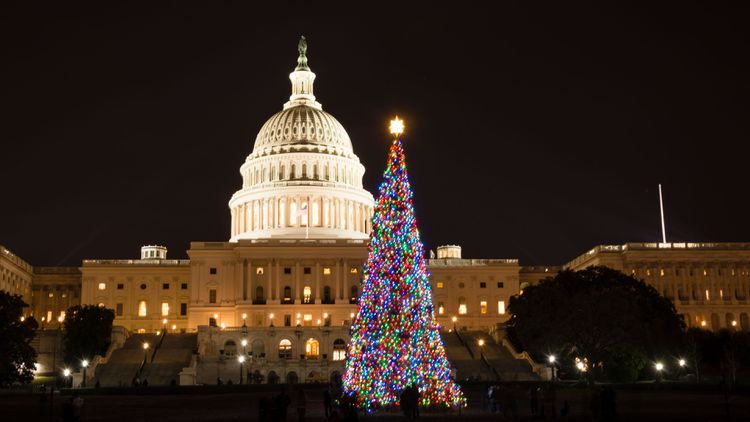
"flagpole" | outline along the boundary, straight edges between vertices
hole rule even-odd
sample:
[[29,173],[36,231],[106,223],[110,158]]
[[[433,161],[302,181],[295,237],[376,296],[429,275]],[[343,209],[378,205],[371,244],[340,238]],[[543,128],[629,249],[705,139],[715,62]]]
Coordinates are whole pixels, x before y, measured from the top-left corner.
[[664,212],[663,200],[662,193],[662,189],[661,184],[658,185],[659,193],[660,209],[661,221],[662,235],[663,239],[663,243],[667,244],[665,227]]

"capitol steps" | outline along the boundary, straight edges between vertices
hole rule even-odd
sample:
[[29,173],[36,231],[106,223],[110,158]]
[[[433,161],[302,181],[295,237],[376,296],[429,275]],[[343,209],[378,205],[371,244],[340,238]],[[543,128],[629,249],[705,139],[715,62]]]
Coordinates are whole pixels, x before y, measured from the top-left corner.
[[[132,334],[125,342],[122,347],[114,351],[106,363],[97,366],[95,378],[102,387],[130,386],[137,377],[140,381],[147,380],[150,386],[169,385],[173,379],[179,383],[179,372],[185,367],[189,366],[192,355],[197,346],[197,334],[167,334],[163,336],[159,336],[152,334]],[[143,346],[147,342],[150,348],[145,351]]]
[[[508,381],[525,381],[538,380],[532,369],[526,361],[514,358],[512,354],[501,345],[497,344],[485,331],[461,331],[460,333],[452,332],[443,332],[442,337],[447,356],[456,371],[456,379],[461,380]],[[484,345],[479,347],[479,339],[484,340]]]

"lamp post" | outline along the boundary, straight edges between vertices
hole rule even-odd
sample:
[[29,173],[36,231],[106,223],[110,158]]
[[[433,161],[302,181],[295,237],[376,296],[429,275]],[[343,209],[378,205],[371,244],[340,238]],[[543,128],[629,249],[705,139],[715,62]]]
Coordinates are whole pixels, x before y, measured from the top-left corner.
[[242,355],[238,357],[238,361],[240,364],[240,377],[239,384],[242,385],[243,383],[243,374],[244,370],[243,365],[245,361],[245,357],[246,356]]
[[660,382],[662,377],[662,372],[664,368],[664,367],[663,363],[659,362],[656,362],[654,366],[656,371],[656,382]]
[[452,318],[453,326],[453,330],[455,331],[457,330],[456,325],[456,323],[458,319],[456,316],[453,316]]
[[478,343],[480,350],[480,356],[483,356],[483,347],[485,343],[484,339],[480,339],[479,338]]
[[162,320],[163,324],[163,331],[165,335],[166,335],[168,328],[168,322],[167,318],[165,318]]
[[149,347],[149,344],[146,342],[144,342],[142,348],[143,346],[144,352],[144,363],[147,363],[147,355]]
[[83,371],[82,388],[85,388],[86,386],[86,374],[87,368],[89,365],[89,361],[85,359],[84,359],[81,364]]
[[556,363],[556,358],[553,354],[548,357],[548,361],[552,370],[552,381],[555,381],[556,377],[555,371],[556,369],[555,361]]
[[243,348],[243,356],[245,356],[247,355],[246,351],[246,347],[248,343],[247,339],[243,339],[241,342],[241,344]]
[[274,314],[272,313],[269,314],[270,326],[272,327],[274,326],[273,321],[274,318]]
[[64,383],[65,387],[67,387],[69,382],[68,379],[71,375],[71,370],[67,368],[66,367],[63,371],[64,379]]

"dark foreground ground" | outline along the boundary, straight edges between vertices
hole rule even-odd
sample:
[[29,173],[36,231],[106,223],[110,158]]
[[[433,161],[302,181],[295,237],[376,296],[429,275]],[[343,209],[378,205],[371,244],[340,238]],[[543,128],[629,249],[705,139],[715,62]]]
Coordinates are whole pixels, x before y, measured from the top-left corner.
[[[280,386],[234,386],[221,389],[196,389],[162,390],[156,389],[117,391],[89,391],[83,395],[84,401],[83,421],[143,422],[198,421],[249,421],[258,419],[258,404],[261,397],[271,397],[280,391]],[[668,388],[656,389],[617,389],[616,397],[617,421],[750,421],[750,395],[742,392],[729,397],[729,417],[724,396],[717,390],[677,390]],[[498,413],[490,413],[483,398],[487,388],[483,386],[464,387],[470,405],[461,412],[422,412],[421,420],[429,421],[456,420],[533,420],[529,409],[528,386],[510,386],[505,389],[507,395],[514,398],[518,409],[516,418]],[[42,402],[39,395],[24,393],[0,394],[0,422],[59,421],[61,403],[71,398],[69,394],[56,395],[52,411],[49,400]],[[561,388],[556,393],[557,410],[567,401],[570,408],[569,415],[564,419],[558,416],[557,420],[592,421],[589,389]],[[323,387],[305,386],[305,421],[325,421],[322,401]],[[393,411],[359,416],[360,421],[405,420],[399,412]],[[289,392],[292,402],[289,407],[287,421],[300,421],[297,409],[298,391],[290,388]]]

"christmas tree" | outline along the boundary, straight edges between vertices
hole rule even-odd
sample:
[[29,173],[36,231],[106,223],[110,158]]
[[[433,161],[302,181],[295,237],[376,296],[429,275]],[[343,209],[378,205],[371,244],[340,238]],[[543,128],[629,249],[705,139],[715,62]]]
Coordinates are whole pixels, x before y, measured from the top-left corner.
[[447,360],[434,313],[428,274],[415,218],[403,147],[398,137],[404,128],[402,122],[397,118],[391,124],[391,130],[396,136],[390,148],[389,158],[375,207],[367,261],[364,267],[363,288],[357,313],[352,325],[344,378],[344,393],[354,396],[358,406],[369,410],[398,404],[401,392],[410,385],[418,390],[421,405],[463,406],[466,401],[452,377],[450,365]]

